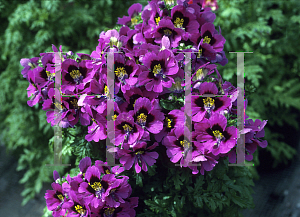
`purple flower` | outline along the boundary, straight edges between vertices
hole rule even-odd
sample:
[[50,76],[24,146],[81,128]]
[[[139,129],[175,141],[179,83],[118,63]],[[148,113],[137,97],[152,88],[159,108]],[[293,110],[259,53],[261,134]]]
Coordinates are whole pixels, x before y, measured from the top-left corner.
[[166,93],[175,93],[176,95],[180,95],[180,93],[184,92],[184,85],[185,87],[184,79],[185,73],[183,69],[181,68],[179,68],[178,73],[174,75],[169,76],[174,79],[174,82],[170,88],[164,90],[160,95],[162,95]]
[[35,57],[30,59],[24,58],[20,60],[20,64],[25,68],[23,69],[22,69],[21,73],[25,79],[26,78],[29,82],[28,78],[28,75],[27,75],[30,70],[36,68],[38,64],[38,59],[39,61],[40,57]]
[[144,131],[142,127],[138,125],[134,122],[134,118],[128,113],[121,113],[117,118],[115,121],[115,137],[113,137],[112,133],[108,132],[108,137],[110,138],[111,142],[117,146],[122,143],[125,142],[129,142],[127,143],[132,144],[141,139]]
[[[106,127],[107,121],[105,117],[101,114],[95,114],[95,116],[92,116],[92,121],[93,121],[92,125],[88,127],[88,133],[85,137],[86,140],[88,141],[92,141],[98,142],[99,140],[103,140],[107,138],[106,131]],[[89,108],[87,105],[86,109],[88,110]]]
[[106,174],[100,179],[101,174],[99,170],[96,166],[90,166],[92,167],[88,167],[87,172],[86,170],[85,178],[87,182],[82,182],[79,187],[78,190],[79,193],[88,193],[90,196],[85,197],[85,202],[89,204],[90,204],[96,208],[99,206],[103,206],[105,203],[105,199],[108,195],[111,188],[113,188],[117,187],[120,183],[117,183],[115,177],[114,179],[114,174]]
[[[69,105],[66,100],[66,97],[62,98],[61,105],[58,105],[55,101],[55,97],[54,99],[55,93],[55,92],[54,88],[50,88],[48,92],[49,99],[45,100],[42,106],[43,106],[42,110],[51,110],[46,112],[47,118],[47,122],[50,123],[51,121],[51,126],[53,126],[59,124],[60,127],[66,128],[70,126],[73,127],[70,122],[67,116],[72,114],[72,111],[69,111]],[[57,115],[55,115],[55,109],[56,107],[59,111]]]
[[[226,96],[222,97],[209,97],[191,96],[192,98],[192,114],[193,116],[192,121],[199,122],[206,116],[206,118],[208,118],[214,113],[219,112],[226,109],[227,107],[231,106],[231,100],[230,98]],[[202,83],[199,89],[200,89],[200,95],[207,94],[218,94],[218,89],[214,83],[211,83],[206,82]]]
[[115,82],[115,94],[119,93],[120,87],[121,84],[121,90],[123,93],[130,89],[130,85],[131,86],[135,85],[137,81],[137,77],[133,77],[139,68],[136,63],[132,60],[127,60],[125,64],[125,58],[123,55],[119,54],[115,54],[114,65],[115,70],[114,71],[116,79]]
[[86,126],[89,125],[90,121],[90,118],[88,114],[86,113],[81,112],[81,110],[82,106],[79,106],[78,103],[78,98],[76,97],[71,97],[67,99],[66,100],[69,105],[69,111],[70,111],[73,113],[68,116],[72,116],[68,118],[70,122],[73,126],[77,124],[80,117],[80,122],[81,124]]
[[105,174],[113,174],[118,175],[124,171],[124,167],[116,166],[115,165],[112,169],[107,163],[108,162],[99,161],[101,160],[96,160],[95,162],[95,166],[99,169],[100,173]]
[[174,82],[173,78],[169,76],[177,73],[179,68],[177,63],[175,59],[172,57],[172,53],[166,50],[165,50],[158,52],[158,55],[154,53],[147,53],[143,59],[144,66],[145,65],[150,71],[142,71],[138,78],[139,82],[139,85],[143,85],[147,83],[145,86],[148,91],[152,91],[159,93],[163,92],[163,87],[170,88]]
[[120,40],[122,41],[124,48],[122,48],[128,52],[133,51],[134,45],[133,37],[135,36],[138,31],[136,30],[129,30],[129,28],[127,27],[123,27],[120,29],[120,33],[121,35],[121,31],[127,28],[128,28],[128,32],[127,30],[126,36],[122,36]]
[[207,50],[211,50],[211,49],[215,52],[221,52],[223,49],[225,41],[226,41],[224,37],[215,30],[215,28],[214,24],[210,23],[205,23],[205,24],[201,26],[201,33],[196,33],[192,35],[191,40],[193,42],[197,45],[199,44],[202,39],[203,39],[203,45],[202,43],[201,47]]
[[162,138],[166,136],[172,130],[177,127],[185,125],[184,124],[184,112],[180,110],[176,109],[169,112],[169,113],[165,115],[164,126],[161,132],[157,134],[155,134],[155,138],[157,142],[161,142]]
[[38,103],[42,101],[42,96],[43,98],[41,87],[37,84],[35,78],[36,80],[35,71],[29,71],[27,75],[30,83],[28,88],[27,89],[28,93],[27,91],[28,98],[29,97],[33,96],[32,97],[29,101],[27,101],[28,106],[32,107],[33,106]]
[[[196,20],[196,16],[193,14],[187,11],[185,7],[180,5],[176,5],[178,6],[173,7],[171,11],[171,15],[172,21],[175,27],[184,29],[189,35],[193,33],[197,33],[198,32],[199,24]],[[189,39],[187,38],[183,39],[185,40]]]
[[150,2],[149,3],[149,9],[151,10],[147,10],[145,7],[144,10],[142,13],[142,18],[144,22],[143,23],[149,24],[150,28],[158,26],[160,21],[163,16],[163,11],[160,9],[158,4],[152,1]]
[[80,170],[82,175],[81,178],[84,178],[85,176],[85,174],[87,170],[91,165],[91,159],[88,157],[84,157],[86,158],[81,159],[79,163],[79,166],[78,166]]
[[99,36],[100,39],[103,38],[105,43],[109,43],[109,47],[108,45],[104,50],[104,52],[108,52],[106,51],[108,50],[113,52],[114,51],[118,52],[120,47],[122,46],[121,43],[120,38],[121,40],[120,35],[118,31],[114,29],[106,31],[107,32],[102,31]]
[[[258,145],[259,146],[263,148],[266,148],[268,144],[267,140],[260,141],[262,140],[258,138],[260,138],[264,137],[265,131],[264,133],[264,128],[267,122],[267,120],[261,121],[257,119],[256,119],[254,123],[252,119],[247,119],[245,122],[245,127],[243,132],[241,133],[245,134],[245,158],[247,161],[251,161],[253,159],[253,155],[252,155],[256,150]],[[236,163],[236,148],[235,146],[229,154],[228,152],[229,162],[232,163]],[[247,114],[246,117],[244,118],[248,118]]]
[[136,102],[137,99],[141,97],[146,97],[150,99],[150,101],[158,97],[159,93],[156,93],[152,91],[151,92],[146,90],[144,86],[140,86],[142,87],[133,87],[129,89],[131,90],[126,91],[123,95],[126,100],[120,107],[121,110],[124,111],[129,112],[130,110],[134,110],[134,106]]
[[165,36],[169,37],[172,49],[178,46],[181,39],[186,37],[185,34],[186,34],[185,31],[179,28],[175,28],[174,25],[170,19],[164,18],[159,23],[158,27],[153,30],[152,32],[154,39],[155,37],[155,42],[160,44],[163,36]]
[[[211,149],[204,144],[195,142],[195,144],[197,148],[193,157],[193,161],[191,162],[200,163],[200,172],[203,176],[204,175],[204,171],[211,171],[215,166],[218,162],[219,155],[215,156],[211,153]],[[197,169],[198,166],[194,166],[192,165],[187,167],[193,170],[192,171],[193,174],[197,174],[199,172]],[[196,154],[197,153],[199,154]]]
[[53,178],[56,183],[58,183],[56,181],[60,178],[59,174],[55,169],[53,172]]
[[109,194],[106,198],[106,205],[110,206],[111,207],[115,207],[115,208],[119,207],[121,203],[125,203],[126,202],[122,199],[125,199],[129,197],[132,191],[131,187],[128,182],[129,177],[125,176],[127,177],[125,177],[121,179],[118,179],[114,182],[118,183],[118,186],[111,189],[110,188]]
[[96,72],[103,66],[101,65],[106,63],[105,56],[106,55],[103,55],[105,48],[108,46],[109,42],[110,41],[107,41],[103,38],[99,38],[98,40],[99,42],[97,48],[96,46],[96,51],[92,51],[91,55],[89,56],[93,58],[92,60],[87,60],[86,63],[86,67],[90,69],[91,68]]
[[83,197],[88,195],[86,193],[78,194],[78,189],[80,185],[84,180],[83,181],[82,175],[80,172],[78,175],[74,177],[70,177],[69,173],[66,178],[66,179],[69,184],[69,186],[68,197],[72,191],[75,192],[80,199],[85,198]]
[[119,207],[115,208],[111,207],[107,207],[107,206],[95,208],[92,207],[93,215],[92,213],[91,217],[97,217],[101,216],[106,217],[114,217],[112,216],[121,217],[132,217],[136,216],[136,212],[135,211],[132,207],[132,204],[126,201],[124,202],[126,203],[121,203]]
[[91,215],[91,212],[89,207],[88,204],[85,203],[83,199],[78,198],[75,192],[71,190],[70,195],[71,200],[68,203],[67,201],[68,207],[68,211],[67,217],[87,217]]
[[51,82],[55,82],[55,71],[50,70],[49,72],[47,69],[47,68],[38,67],[34,69],[35,72],[36,80],[40,85],[41,87],[45,87],[47,85]]
[[63,183],[62,186],[60,184],[56,183],[52,183],[51,185],[53,189],[54,190],[47,190],[45,196],[47,208],[52,211],[53,211],[53,215],[54,217],[58,217],[65,214],[66,210],[66,203],[68,200],[66,197],[67,194],[69,190],[69,187],[67,183]]
[[212,74],[217,67],[217,65],[213,64],[209,64],[209,62],[200,65],[199,63],[195,61],[194,63],[195,65],[195,69],[196,69],[194,74],[193,74],[191,78],[192,80],[192,84],[194,89],[199,89],[199,87],[201,84],[204,78],[209,75]]
[[197,18],[197,20],[200,25],[199,32],[201,31],[201,27],[206,23],[213,23],[216,18],[216,14],[212,12],[212,11],[207,8],[203,11],[197,10],[195,10],[195,14]]
[[216,57],[215,59],[211,59],[210,62],[213,63],[218,63],[223,66],[224,66],[228,63],[228,59],[226,58],[225,51],[221,51],[221,52],[216,53]]
[[86,83],[92,79],[93,74],[91,73],[91,69],[86,68],[86,64],[85,60],[84,60],[78,64],[75,60],[70,59],[66,59],[62,64],[62,84],[61,88],[63,93],[73,95],[81,92],[79,91],[84,89],[85,82]]
[[212,149],[211,151],[215,156],[221,153],[222,154],[228,153],[235,145],[237,140],[237,133],[238,129],[233,126],[228,127],[226,128],[227,123],[227,119],[222,115],[217,113],[214,113],[210,118],[209,120],[205,119],[201,122],[195,124],[195,131],[200,134],[196,137],[198,141],[206,141],[207,145],[209,145]]
[[132,26],[137,24],[137,19],[134,17],[136,16],[140,13],[142,9],[142,5],[140,3],[136,3],[132,5],[128,10],[128,12],[129,16],[123,16],[123,18],[118,18],[118,20],[117,24],[125,25],[129,26],[133,25]]
[[[192,160],[192,152],[194,148],[193,145],[193,141],[191,141],[191,134],[186,126],[179,126],[171,131],[167,136],[163,138],[162,144],[167,147],[167,154],[171,161],[171,162],[175,163],[181,160],[179,164],[184,165]],[[188,140],[185,140],[184,135],[185,131],[188,134],[186,135]]]
[[[196,56],[196,58],[200,58],[201,61],[205,63],[209,60],[207,59],[214,59],[216,58],[216,54],[217,52],[210,46],[203,46],[204,42],[205,42],[204,39],[201,39],[198,44],[195,41],[195,35],[200,34],[198,33],[196,34],[192,34],[191,39],[192,42],[194,42],[194,46],[191,50],[194,52],[197,52],[197,56],[196,54],[192,54],[192,57],[195,58],[194,56]],[[196,49],[195,47],[196,45]]]
[[154,165],[155,162],[158,157],[158,153],[156,152],[148,152],[158,146],[158,144],[156,141],[154,144],[147,148],[147,143],[145,142],[137,142],[133,147],[133,151],[132,151],[128,149],[122,149],[118,151],[118,155],[123,156],[118,160],[120,160],[120,164],[121,162],[127,171],[128,170],[135,164],[135,169],[137,173],[141,173],[141,166],[144,171],[147,172],[147,167],[146,163],[150,166]]
[[134,111],[130,111],[129,113],[133,116],[135,123],[139,125],[144,129],[154,134],[155,134],[159,133],[162,129],[163,128],[164,114],[157,109],[154,109],[153,105],[154,101],[151,103],[149,99],[145,97],[141,97],[136,100],[134,108]]

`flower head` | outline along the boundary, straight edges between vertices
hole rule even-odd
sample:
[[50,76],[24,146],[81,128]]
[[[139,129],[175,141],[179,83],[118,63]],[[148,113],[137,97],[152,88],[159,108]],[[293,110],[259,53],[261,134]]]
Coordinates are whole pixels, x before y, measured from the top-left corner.
[[154,144],[147,148],[147,143],[145,142],[138,142],[133,146],[133,150],[129,150],[129,146],[127,149],[122,149],[118,151],[118,156],[119,154],[121,156],[120,160],[120,164],[121,162],[127,171],[128,170],[135,164],[135,169],[137,173],[140,173],[141,169],[141,165],[144,171],[147,172],[147,167],[146,163],[150,166],[151,166],[155,163],[157,158],[158,158],[158,153],[156,152],[148,152],[158,146],[158,144],[156,141]]
[[215,113],[209,118],[211,119],[206,119],[199,123],[195,123],[195,129],[198,134],[197,139],[199,141],[206,141],[207,145],[208,145],[212,148],[212,152],[215,156],[221,153],[222,154],[228,153],[231,149],[235,146],[237,137],[237,130],[234,126],[226,127],[227,123],[227,119],[222,115],[217,113]]

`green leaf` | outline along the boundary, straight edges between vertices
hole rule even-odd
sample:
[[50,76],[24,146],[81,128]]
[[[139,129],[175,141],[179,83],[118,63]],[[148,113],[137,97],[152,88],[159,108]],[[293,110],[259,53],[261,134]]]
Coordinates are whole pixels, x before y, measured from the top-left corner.
[[176,190],[180,190],[181,189],[181,185],[183,185],[183,184],[180,179],[180,177],[178,173],[176,173],[175,177],[173,179],[175,187]]
[[155,164],[152,166],[147,165],[148,173],[150,176],[154,176],[156,174],[156,170],[155,169],[157,166]]

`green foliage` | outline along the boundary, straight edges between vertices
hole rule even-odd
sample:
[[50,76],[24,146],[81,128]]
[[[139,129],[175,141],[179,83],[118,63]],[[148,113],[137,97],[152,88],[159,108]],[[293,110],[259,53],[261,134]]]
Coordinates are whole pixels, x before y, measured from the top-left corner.
[[137,216],[195,216],[240,216],[238,211],[242,209],[255,207],[253,201],[251,194],[253,193],[252,186],[254,186],[252,174],[247,167],[228,166],[228,158],[220,160],[212,171],[206,171],[204,176],[200,174],[192,175],[190,169],[177,167],[173,165],[168,166],[164,166],[158,170],[165,173],[158,173],[166,179],[154,177],[152,177],[145,173],[143,181],[143,187],[136,187],[133,192],[139,192],[139,206],[136,208],[137,212]]
[[160,107],[170,111],[176,109],[180,108],[180,107],[184,106],[184,97],[182,93],[180,97],[179,97],[172,93],[170,93],[169,96],[166,96],[165,99],[160,99],[159,101]]
[[[220,26],[222,34],[226,40],[224,50],[228,59],[228,64],[223,67],[217,67],[224,80],[230,81],[235,87],[237,83],[236,78],[236,54],[227,52],[236,51],[254,52],[244,54],[245,76],[245,92],[248,103],[246,114],[252,119],[268,120],[265,130],[270,132],[270,126],[277,126],[290,125],[299,131],[299,124],[296,120],[300,113],[291,113],[292,108],[300,109],[300,85],[296,85],[300,83],[299,70],[300,61],[299,54],[299,46],[295,46],[295,38],[299,38],[299,20],[298,9],[300,5],[299,1],[256,1],[242,0],[238,1],[222,0],[218,0],[219,9],[216,13],[216,19],[214,23],[216,27]],[[278,141],[276,137],[281,132],[275,132],[266,133],[264,139],[268,141],[268,147],[265,149],[270,152],[275,161],[274,166],[282,162],[286,163],[295,156],[296,150],[289,145],[283,141]]]

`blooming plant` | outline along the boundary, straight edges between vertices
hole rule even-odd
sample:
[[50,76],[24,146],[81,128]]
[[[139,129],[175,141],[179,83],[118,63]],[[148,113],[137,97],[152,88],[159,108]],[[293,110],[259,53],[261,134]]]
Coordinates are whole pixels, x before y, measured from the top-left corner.
[[[52,211],[53,216],[65,215],[70,216],[135,216],[136,212],[133,208],[138,206],[138,197],[129,197],[133,191],[129,183],[131,178],[136,178],[138,184],[143,174],[155,175],[155,168],[158,168],[157,177],[168,171],[175,176],[174,181],[176,189],[180,189],[181,181],[189,181],[187,177],[203,177],[206,171],[212,171],[216,165],[227,157],[230,163],[236,163],[236,153],[237,139],[241,134],[236,127],[237,113],[237,97],[239,90],[227,81],[223,81],[215,63],[224,66],[228,61],[223,50],[225,39],[221,34],[221,29],[215,30],[214,23],[215,15],[207,5],[217,8],[216,2],[197,0],[158,1],[152,0],[142,9],[142,5],[138,3],[132,5],[128,10],[128,15],[118,19],[119,28],[100,33],[98,47],[90,54],[74,53],[70,51],[61,57],[61,76],[62,80],[61,91],[62,98],[61,105],[55,103],[55,58],[53,53],[41,53],[39,57],[21,60],[23,77],[29,80],[28,97],[33,96],[28,102],[29,107],[41,102],[51,126],[57,125],[65,129],[73,129],[77,126],[87,127],[85,141],[98,143],[109,139],[115,148],[109,150],[123,166],[112,166],[91,156],[81,159],[79,163],[80,174],[61,179],[55,170],[53,176],[55,181],[52,185],[53,190],[48,190],[45,197],[48,209]],[[252,160],[252,155],[259,145],[264,149],[268,143],[259,139],[264,136],[264,127],[267,121],[258,120],[254,122],[246,115],[244,132],[246,160]],[[107,80],[108,73],[108,55],[104,52],[114,52],[114,72],[115,76],[114,93],[114,121],[115,133],[107,132],[107,102],[109,95]],[[185,67],[187,60],[183,52],[191,52],[191,102],[192,108],[191,117],[185,116]],[[190,118],[192,133],[188,131],[184,122]],[[189,175],[178,176],[178,170],[188,171]],[[53,113],[56,107],[60,112],[59,118]],[[60,52],[53,44],[53,52]],[[173,209],[169,215],[176,216]],[[224,173],[223,178],[228,180],[228,176]],[[209,206],[213,212],[217,208]],[[159,208],[152,208],[158,213]],[[208,93],[212,96],[201,96]],[[192,139],[186,141],[185,136]],[[180,167],[173,165],[178,162]],[[223,197],[222,203],[227,204]],[[165,177],[159,180],[164,181]],[[149,201],[145,203],[151,205]]]

